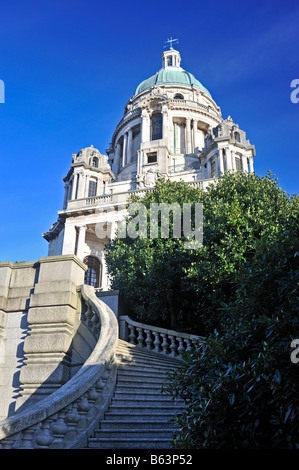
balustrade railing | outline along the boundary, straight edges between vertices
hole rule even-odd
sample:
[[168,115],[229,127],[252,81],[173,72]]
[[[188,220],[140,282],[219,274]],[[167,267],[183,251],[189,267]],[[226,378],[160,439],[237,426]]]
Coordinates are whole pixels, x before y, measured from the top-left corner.
[[86,445],[88,435],[90,435],[103,417],[108,407],[116,383],[116,366],[114,362],[114,355],[118,338],[118,324],[114,313],[102,302],[96,296],[93,288],[84,284],[81,288],[81,294],[85,304],[85,308],[82,312],[82,321],[98,340],[94,349],[87,360],[78,372],[65,384],[51,395],[32,406],[22,412],[17,412],[14,416],[0,422],[0,448],[5,449],[15,448],[20,449],[60,449],[81,448]]
[[120,316],[119,320],[120,328],[120,338],[140,347],[143,348],[172,357],[181,359],[181,353],[190,350],[192,346],[196,344],[197,346],[204,345],[205,340],[202,337],[190,334],[178,332],[150,325],[143,324],[132,320],[127,316]]

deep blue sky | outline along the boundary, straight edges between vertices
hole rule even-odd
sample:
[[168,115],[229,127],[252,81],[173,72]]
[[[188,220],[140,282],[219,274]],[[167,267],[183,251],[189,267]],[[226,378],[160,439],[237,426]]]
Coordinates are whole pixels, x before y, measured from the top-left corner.
[[57,218],[57,211],[61,209],[64,191],[62,178],[68,171],[72,154],[92,144],[105,154],[115,127],[121,118],[125,104],[141,81],[154,74],[161,66],[161,57],[165,40],[171,36],[180,39],[177,47],[182,57],[182,67],[191,72],[206,86],[221,109],[224,118],[230,115],[256,147],[255,172],[263,177],[269,169],[276,175],[282,188],[289,193],[299,193],[298,166],[299,104],[290,102],[291,80],[299,78],[298,55],[299,33],[299,3],[295,0],[226,1],[174,0],[144,2],[132,0],[103,2],[99,0],[11,0],[1,3],[0,22],[0,77],[5,83],[5,103],[0,105],[0,197],[1,203],[0,260],[34,260],[47,255],[47,243],[41,236]]

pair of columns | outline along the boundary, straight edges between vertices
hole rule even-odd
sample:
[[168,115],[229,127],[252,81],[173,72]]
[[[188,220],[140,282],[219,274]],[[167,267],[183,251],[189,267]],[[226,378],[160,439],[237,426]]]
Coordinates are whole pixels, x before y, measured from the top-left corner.
[[[191,154],[195,152],[196,145],[197,125],[197,121],[193,119],[192,121],[190,117],[186,117],[185,120],[185,149],[184,153],[189,154]],[[182,150],[182,145],[179,145],[180,150]],[[191,120],[193,123],[192,127],[191,125]],[[174,125],[175,127],[175,122]]]
[[[216,172],[217,176],[222,173],[226,170],[231,170],[236,171],[236,167],[235,156],[234,152],[228,149],[222,149],[218,149],[218,155],[215,156]],[[241,156],[242,162],[242,172],[248,172],[247,160],[248,156]],[[252,155],[249,159],[249,171],[250,173],[254,172],[253,163],[253,158]],[[208,160],[207,165],[208,177],[211,177],[211,160]],[[225,156],[224,154],[223,150],[225,150]]]
[[[94,176],[87,174],[82,173],[84,172],[75,172],[71,181],[67,182],[65,185],[65,192],[64,203],[63,207],[66,208],[67,202],[69,200],[80,199],[88,197],[89,182],[92,177],[94,180]],[[103,194],[103,182],[102,178],[97,178],[97,196]]]
[[[73,246],[72,248],[69,244],[68,251],[74,253],[79,259],[83,260],[83,259],[85,255],[85,241],[86,237],[87,225],[81,225],[77,227],[78,229],[77,243],[76,243],[74,238],[73,242]],[[117,226],[117,222],[113,221],[110,224],[110,238],[114,238],[116,233]],[[74,236],[75,238],[76,237],[76,227],[72,226],[74,232]]]

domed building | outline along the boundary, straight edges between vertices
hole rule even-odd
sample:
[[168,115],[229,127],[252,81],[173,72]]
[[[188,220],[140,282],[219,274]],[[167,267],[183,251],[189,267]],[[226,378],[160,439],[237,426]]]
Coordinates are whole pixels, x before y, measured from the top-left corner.
[[105,155],[92,146],[83,149],[73,155],[70,170],[64,179],[65,185],[65,196],[62,210],[58,212],[58,218],[49,231],[43,234],[49,245],[48,255],[75,254],[88,265],[85,282],[103,290],[109,289],[109,281],[105,266],[104,247],[110,237],[113,237],[120,222],[126,215],[125,203],[132,194],[141,195],[152,188],[160,178],[175,181],[182,180],[194,186],[207,187],[226,171],[253,172],[254,146],[247,140],[246,135],[230,117],[223,119],[220,108],[215,102],[206,87],[191,73],[181,67],[181,54],[171,46],[162,56],[162,68],[155,74],[141,82],[136,88],[134,94],[126,103],[123,117],[117,125]]

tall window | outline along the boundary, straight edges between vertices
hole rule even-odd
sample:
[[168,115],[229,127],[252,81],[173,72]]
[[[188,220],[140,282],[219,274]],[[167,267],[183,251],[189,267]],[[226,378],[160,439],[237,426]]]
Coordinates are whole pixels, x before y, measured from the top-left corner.
[[235,163],[236,169],[237,171],[241,171],[242,169],[242,164],[241,159],[240,157],[236,157],[235,159]]
[[212,178],[216,177],[216,164],[214,160],[211,164],[211,176]]
[[88,267],[88,269],[85,274],[85,278],[84,283],[88,285],[90,285],[96,288],[100,287],[101,277],[101,264],[99,260],[96,257],[92,256],[86,256],[83,261]]
[[93,167],[97,168],[98,166],[98,158],[96,157],[95,156],[92,160],[92,167]]
[[153,114],[151,118],[151,140],[155,140],[162,139],[162,114],[160,113],[155,113],[157,114]]
[[89,183],[88,193],[88,197],[92,197],[96,196],[97,186],[97,182],[93,180],[92,179]]

